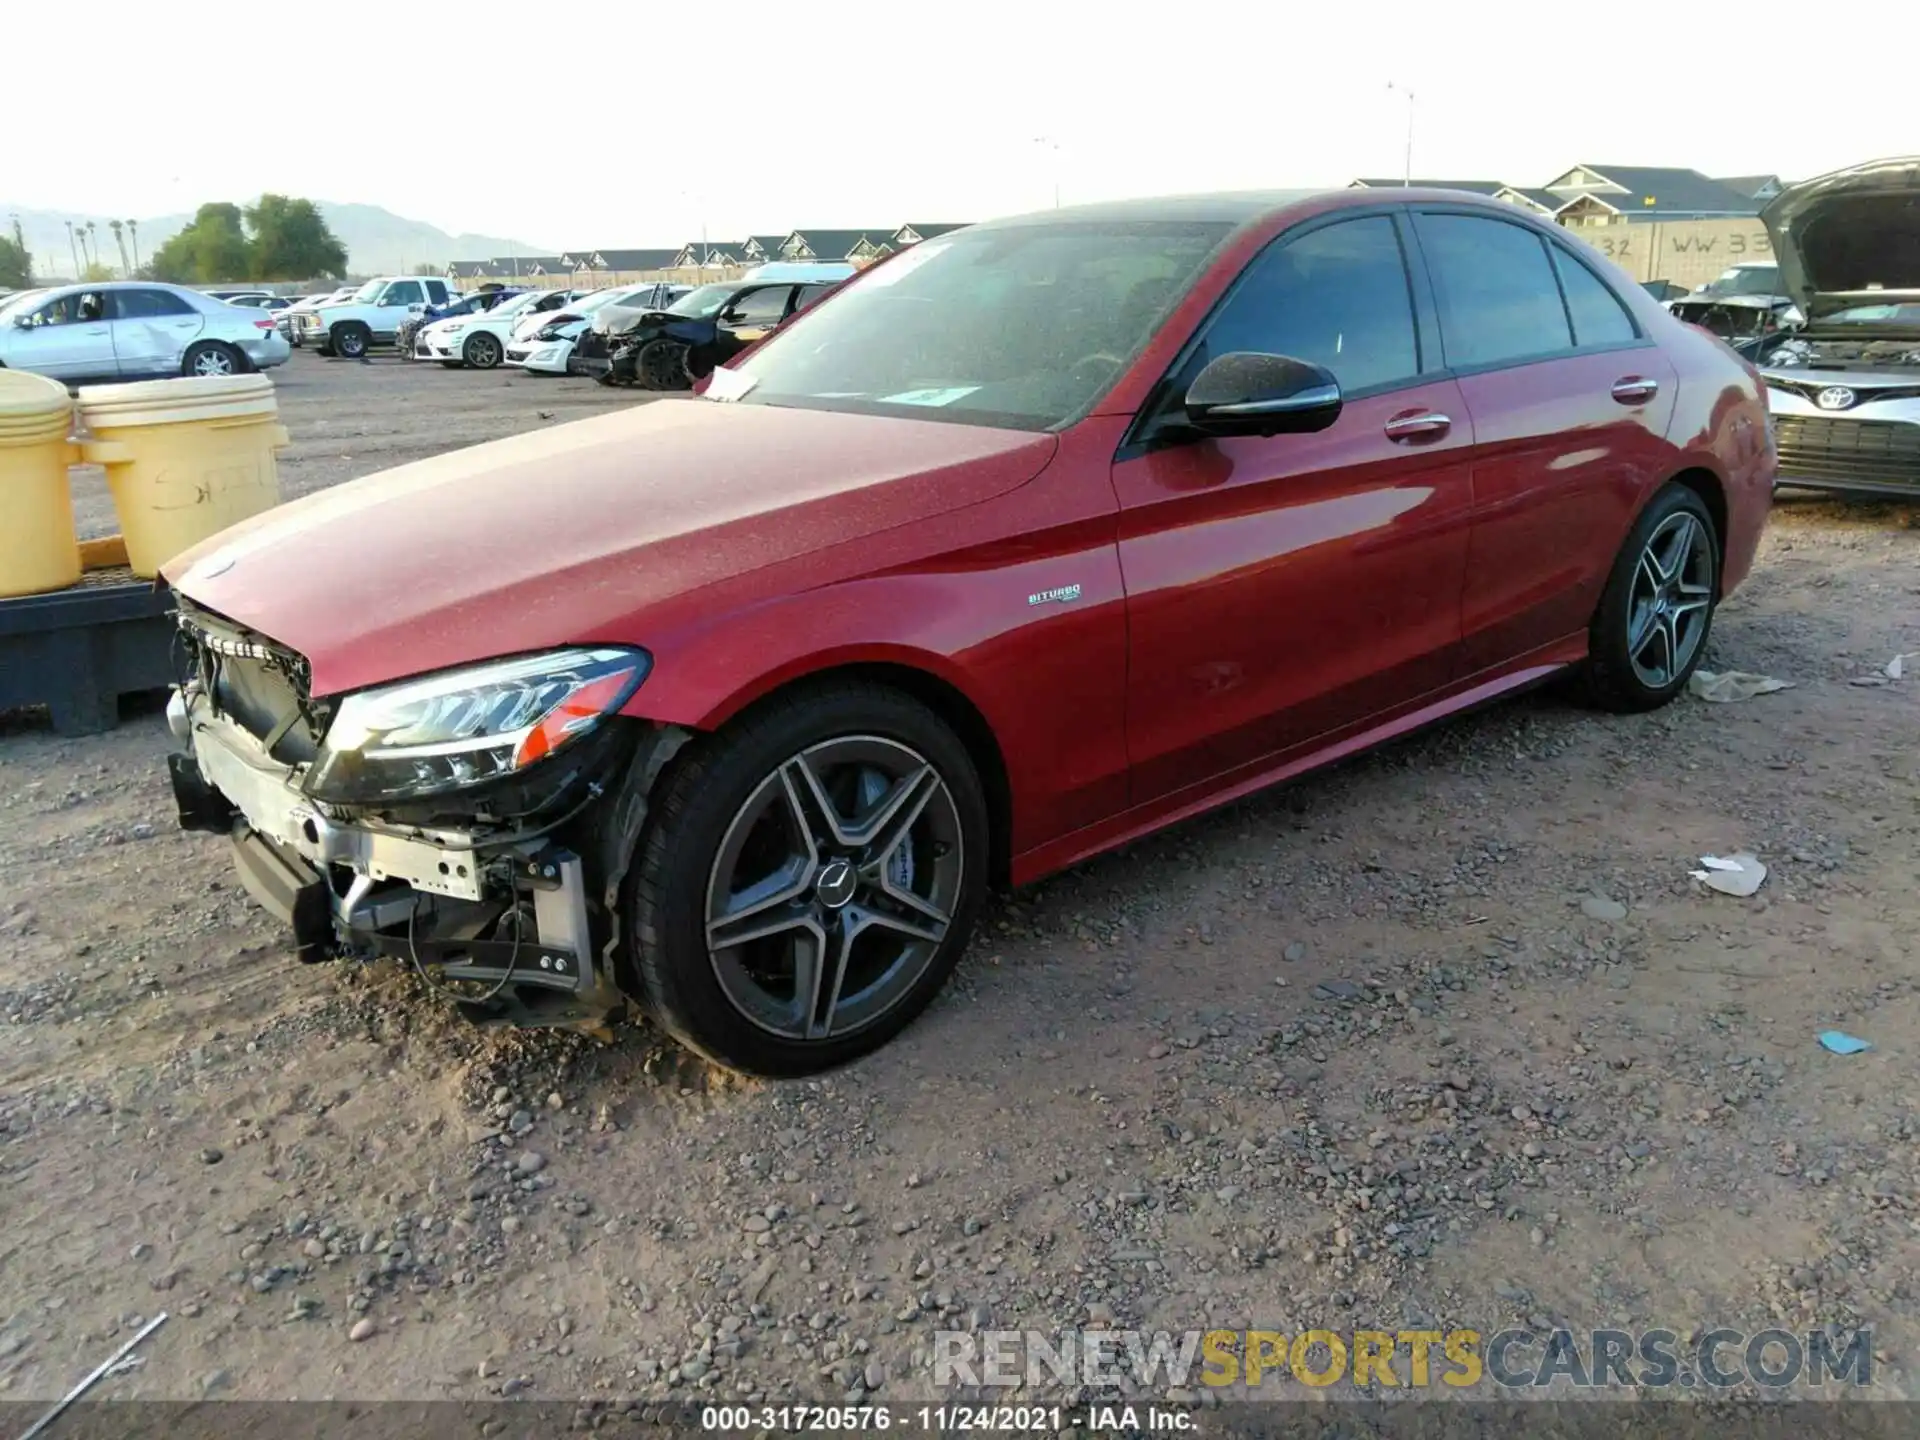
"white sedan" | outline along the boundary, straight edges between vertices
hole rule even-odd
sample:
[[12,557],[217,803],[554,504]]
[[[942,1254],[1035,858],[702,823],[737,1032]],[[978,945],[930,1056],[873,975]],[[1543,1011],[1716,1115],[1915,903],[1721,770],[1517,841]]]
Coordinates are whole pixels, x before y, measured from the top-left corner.
[[570,302],[576,292],[532,290],[522,293],[481,314],[455,317],[435,322],[423,328],[415,339],[414,359],[437,361],[450,368],[468,366],[478,369],[494,369],[506,359],[507,347],[517,324],[531,316],[556,309]]
[[653,285],[608,288],[582,297],[556,312],[522,319],[508,345],[506,364],[537,373],[567,375],[574,345],[591,323],[591,316],[600,309]]

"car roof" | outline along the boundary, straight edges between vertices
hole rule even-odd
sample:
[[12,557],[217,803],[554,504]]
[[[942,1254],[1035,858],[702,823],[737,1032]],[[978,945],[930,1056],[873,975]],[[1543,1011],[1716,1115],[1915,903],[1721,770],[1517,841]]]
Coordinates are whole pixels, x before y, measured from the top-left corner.
[[1405,188],[1304,188],[1205,193],[1132,198],[1041,210],[977,223],[965,229],[977,230],[1100,221],[1141,223],[1162,222],[1226,223],[1237,229],[1266,222],[1310,201],[1348,207],[1405,201],[1471,204],[1477,209],[1528,218],[1513,205],[1476,193],[1414,186]]

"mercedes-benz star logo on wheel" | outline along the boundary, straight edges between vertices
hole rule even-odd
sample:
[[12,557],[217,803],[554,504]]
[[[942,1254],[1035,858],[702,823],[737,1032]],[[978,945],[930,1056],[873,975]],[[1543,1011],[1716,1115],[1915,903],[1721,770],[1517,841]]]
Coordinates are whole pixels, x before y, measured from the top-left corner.
[[1830,386],[1820,390],[1815,398],[1816,405],[1823,410],[1845,410],[1855,403],[1855,392],[1844,386]]

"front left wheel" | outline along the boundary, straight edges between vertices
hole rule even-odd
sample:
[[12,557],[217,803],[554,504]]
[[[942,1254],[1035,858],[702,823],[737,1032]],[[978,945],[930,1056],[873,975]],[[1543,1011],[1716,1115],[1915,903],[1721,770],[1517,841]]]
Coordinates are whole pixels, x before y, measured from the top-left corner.
[[631,907],[634,969],[642,1004],[671,1035],[719,1064],[762,1076],[795,1076],[826,1070],[874,1049],[901,1031],[930,1002],[958,962],[984,894],[988,864],[987,808],[978,772],[965,746],[937,715],[910,697],[872,684],[845,684],[776,699],[684,750],[658,789],[633,868]]
[[491,369],[499,366],[503,358],[503,348],[499,339],[491,334],[482,332],[470,337],[465,343],[462,354],[466,364],[477,369]]

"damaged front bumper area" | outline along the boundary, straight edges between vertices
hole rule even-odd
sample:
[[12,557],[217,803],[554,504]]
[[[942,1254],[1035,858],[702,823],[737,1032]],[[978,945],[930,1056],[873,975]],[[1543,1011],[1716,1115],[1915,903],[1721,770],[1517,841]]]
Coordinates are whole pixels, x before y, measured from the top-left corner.
[[372,805],[332,803],[311,794],[317,745],[329,717],[304,694],[303,661],[252,636],[183,622],[198,664],[169,702],[168,723],[185,748],[168,761],[181,827],[229,836],[239,877],[255,901],[290,928],[301,961],[387,956],[412,966],[474,1022],[572,1028],[603,1035],[628,1004],[612,958],[619,953],[618,896],[636,810],[667,752],[668,731],[639,721],[610,721],[523,770],[456,793]]

